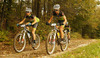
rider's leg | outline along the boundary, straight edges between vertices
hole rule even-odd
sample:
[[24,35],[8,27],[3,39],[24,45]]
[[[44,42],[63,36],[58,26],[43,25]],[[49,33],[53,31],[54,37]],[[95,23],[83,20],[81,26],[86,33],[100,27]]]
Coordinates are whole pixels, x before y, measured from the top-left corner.
[[36,35],[35,34],[36,28],[33,28],[32,31],[33,37],[34,43],[35,41]]
[[70,32],[68,32],[68,44],[70,41]]
[[68,34],[67,32],[68,38],[69,40],[70,38],[70,30],[71,29],[67,28]]
[[56,25],[57,30],[58,28],[60,27]]
[[33,36],[34,43],[35,43],[36,37],[36,36],[35,32],[38,25],[38,23],[35,23],[33,26],[32,32]]
[[68,32],[68,39],[70,39],[70,32]]
[[29,29],[28,25],[26,28],[29,30]]
[[59,27],[59,28],[61,36],[61,39],[65,38],[64,37],[64,32],[63,31],[64,27],[62,26]]

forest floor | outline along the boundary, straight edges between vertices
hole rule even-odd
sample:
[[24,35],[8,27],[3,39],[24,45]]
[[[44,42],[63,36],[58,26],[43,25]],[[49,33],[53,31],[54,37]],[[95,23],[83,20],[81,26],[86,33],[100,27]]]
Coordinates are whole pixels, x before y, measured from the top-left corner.
[[97,40],[93,39],[72,39],[70,42],[67,50],[63,52],[61,51],[60,46],[57,46],[57,44],[54,52],[52,55],[48,55],[46,52],[45,43],[45,41],[41,42],[41,44],[39,48],[40,49],[34,50],[33,49],[28,43],[26,46],[25,50],[24,51],[20,53],[16,53],[14,50],[13,45],[4,45],[4,43],[0,43],[0,47],[1,45],[0,50],[0,58],[50,58],[55,56],[56,55],[62,54],[68,52],[66,51],[71,51],[80,47],[81,47],[91,44],[89,43],[97,42]]

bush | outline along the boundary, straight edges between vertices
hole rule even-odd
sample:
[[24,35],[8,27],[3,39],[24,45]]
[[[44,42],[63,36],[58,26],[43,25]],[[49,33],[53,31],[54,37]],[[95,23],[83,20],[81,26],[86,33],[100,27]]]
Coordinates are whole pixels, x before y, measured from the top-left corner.
[[78,39],[82,38],[81,34],[80,34],[76,32],[72,33],[71,34],[71,38]]
[[89,39],[89,37],[86,33],[84,36],[84,38]]
[[39,24],[36,30],[36,33],[40,35],[41,40],[46,40],[49,33],[50,31],[51,33],[51,27],[45,24],[47,23],[44,21],[43,20],[41,24],[39,21]]
[[7,34],[8,36],[8,31],[0,31],[0,42],[2,42],[8,40]]

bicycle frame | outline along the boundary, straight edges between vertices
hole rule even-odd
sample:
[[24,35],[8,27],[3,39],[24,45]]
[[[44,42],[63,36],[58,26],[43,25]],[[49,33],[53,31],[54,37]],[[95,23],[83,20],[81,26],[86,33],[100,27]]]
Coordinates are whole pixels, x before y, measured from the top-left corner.
[[[54,28],[50,31],[54,32],[54,37],[53,37],[55,41],[57,34],[57,30],[58,30],[56,26],[57,25],[53,26]],[[51,25],[52,27],[52,24]],[[51,41],[51,38],[50,39]]]
[[[26,25],[23,24],[23,25],[20,26],[25,28],[24,29],[24,30],[21,31],[21,35],[23,34],[23,36],[22,43],[24,40],[27,32],[27,36],[28,35],[27,31],[30,31],[26,29]],[[22,35],[20,38],[20,41],[21,39]],[[30,38],[29,35],[28,38]]]
[[[33,44],[33,37],[31,32],[26,28],[28,26],[24,24],[23,25],[19,25],[24,28],[21,32],[16,35],[14,39],[14,48],[16,52],[21,52],[25,49],[26,43],[26,38],[25,38],[27,34],[28,38],[27,36],[29,44],[31,44],[33,49],[35,50],[39,48],[40,44],[40,38],[38,34],[36,34],[36,38],[37,37],[36,39],[38,39],[35,44],[34,42]],[[17,47],[21,46],[21,48],[20,49]],[[38,46],[33,46],[36,45]],[[38,41],[39,42],[37,42],[37,41]],[[17,50],[17,48],[18,48],[18,49]]]
[[[51,30],[54,32],[54,37],[53,37],[55,41],[56,35],[59,35],[57,33],[59,29],[57,29],[56,25],[52,25],[54,24],[56,23],[54,23],[50,25],[55,27]],[[67,32],[67,30],[63,31],[66,32]]]
[[[60,43],[61,40],[60,36],[58,35],[59,29],[56,27],[56,23],[53,24],[51,24],[52,27],[55,27],[51,30],[51,32],[48,34],[48,37],[46,41],[46,50],[49,55],[52,54],[54,51],[56,46],[55,44],[57,43],[58,45],[60,45],[62,51],[66,50],[67,47],[67,40],[66,40],[67,39],[66,32],[67,32],[67,30],[64,30],[64,42],[63,43]],[[62,44],[64,44],[64,49]],[[58,38],[56,39],[56,37]],[[51,50],[51,49],[53,49]],[[57,36],[58,36],[58,37]],[[55,40],[56,40],[56,41]],[[66,45],[66,46],[65,45]],[[52,46],[52,47],[51,46]],[[50,48],[49,48],[50,47]]]

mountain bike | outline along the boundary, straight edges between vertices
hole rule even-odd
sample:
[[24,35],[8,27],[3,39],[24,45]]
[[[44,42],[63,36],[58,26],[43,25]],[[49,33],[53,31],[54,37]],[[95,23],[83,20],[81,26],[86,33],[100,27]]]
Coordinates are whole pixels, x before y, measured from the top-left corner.
[[13,46],[15,51],[17,52],[21,52],[25,49],[26,43],[26,35],[27,35],[29,43],[30,44],[31,44],[33,49],[35,50],[39,48],[40,44],[40,38],[38,34],[36,34],[36,42],[34,48],[33,45],[34,45],[33,41],[33,37],[32,32],[31,32],[25,27],[28,26],[24,24],[19,26],[24,28],[24,29],[16,35],[14,39],[14,42]]
[[64,39],[63,44],[60,43],[61,39],[60,37],[60,33],[59,29],[57,29],[56,25],[58,24],[54,23],[53,24],[49,24],[54,27],[54,30],[53,28],[49,34],[48,33],[48,38],[46,40],[46,51],[49,55],[53,53],[55,49],[55,44],[58,43],[56,44],[60,45],[61,50],[64,51],[67,49],[68,45],[67,30],[64,30]]

